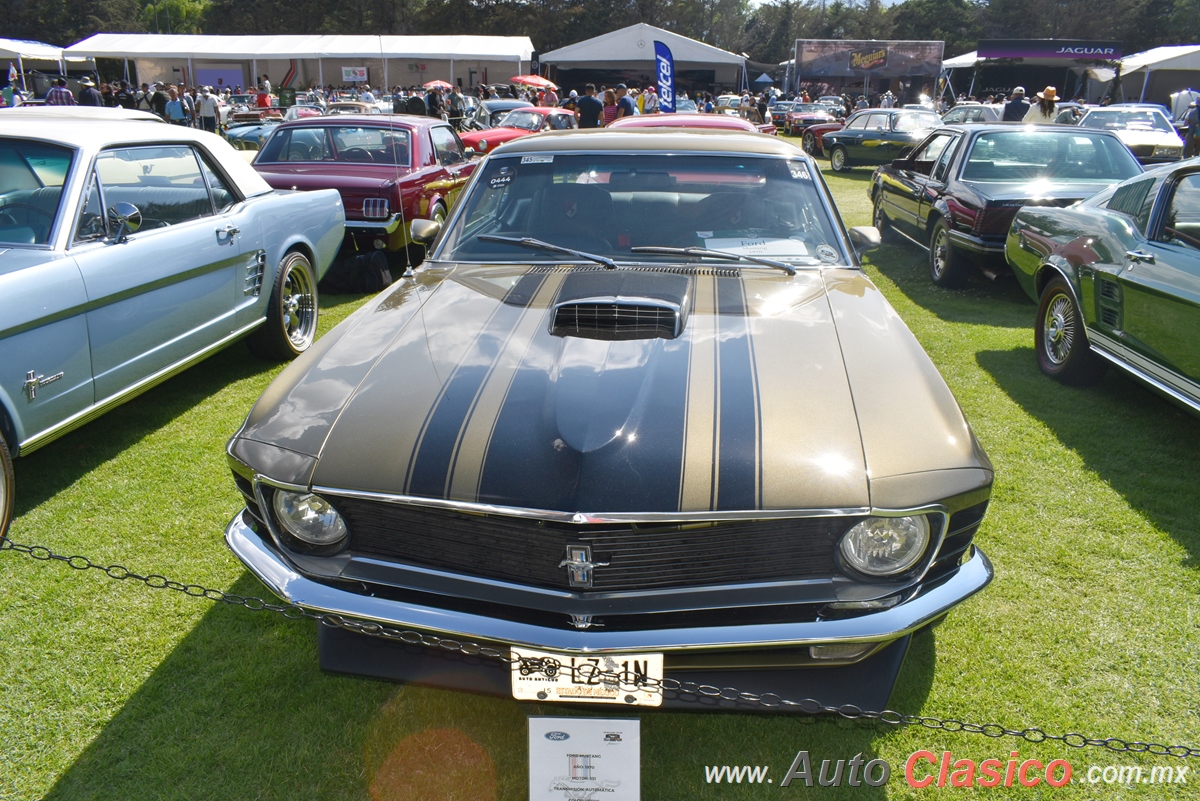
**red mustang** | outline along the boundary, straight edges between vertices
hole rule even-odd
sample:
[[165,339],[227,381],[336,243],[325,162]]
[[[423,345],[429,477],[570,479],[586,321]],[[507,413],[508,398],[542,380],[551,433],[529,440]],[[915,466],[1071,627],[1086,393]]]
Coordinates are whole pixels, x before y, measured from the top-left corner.
[[280,124],[254,160],[252,165],[273,188],[306,190],[332,188],[339,190],[345,209],[346,224],[343,250],[352,253],[386,252],[393,264],[411,264],[423,257],[423,248],[414,244],[410,255],[409,221],[418,218],[446,221],[448,210],[475,168],[453,128],[439,119],[402,115],[341,115],[301,119]]
[[467,132],[461,135],[463,144],[478,153],[490,152],[502,143],[543,131],[558,130],[569,130],[577,128],[577,123],[573,112],[565,109],[545,107],[529,107],[511,110],[496,127],[487,130]]

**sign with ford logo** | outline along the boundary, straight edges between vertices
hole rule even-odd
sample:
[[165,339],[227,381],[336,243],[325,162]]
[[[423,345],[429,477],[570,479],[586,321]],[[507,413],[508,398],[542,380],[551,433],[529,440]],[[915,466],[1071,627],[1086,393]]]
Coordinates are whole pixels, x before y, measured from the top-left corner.
[[550,731],[545,733],[545,738],[552,741],[566,741],[571,736],[567,733],[562,731]]

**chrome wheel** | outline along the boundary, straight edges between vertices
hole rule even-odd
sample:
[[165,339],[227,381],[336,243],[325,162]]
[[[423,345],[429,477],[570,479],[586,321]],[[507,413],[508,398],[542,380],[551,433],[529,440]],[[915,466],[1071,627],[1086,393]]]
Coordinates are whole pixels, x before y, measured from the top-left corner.
[[831,167],[835,172],[840,172],[848,170],[846,154],[845,149],[841,147],[834,147],[831,151],[830,155]]
[[1055,275],[1042,292],[1035,331],[1035,347],[1038,364],[1043,373],[1063,383],[1079,385],[1093,384],[1101,378],[1107,369],[1107,362],[1092,351],[1087,340],[1085,322],[1067,281],[1060,275]]
[[931,281],[934,285],[945,288],[956,288],[966,283],[967,274],[961,258],[955,252],[947,224],[944,219],[938,219],[934,224],[929,243],[929,265]]
[[1056,293],[1049,299],[1043,320],[1043,355],[1051,363],[1057,365],[1065,364],[1072,351],[1077,335],[1078,320],[1072,300],[1064,293]]
[[292,251],[286,254],[278,269],[266,312],[266,320],[246,341],[252,352],[263,358],[281,360],[291,359],[308,349],[316,338],[318,314],[318,301],[315,272],[306,256],[298,251]]
[[810,155],[818,155],[820,151],[817,145],[816,138],[814,134],[807,132],[803,135],[802,142],[802,147],[804,151]]
[[315,337],[317,324],[317,312],[315,288],[310,267],[302,256],[292,261],[284,278],[281,302],[282,318],[281,322],[286,336],[298,353],[310,347]]

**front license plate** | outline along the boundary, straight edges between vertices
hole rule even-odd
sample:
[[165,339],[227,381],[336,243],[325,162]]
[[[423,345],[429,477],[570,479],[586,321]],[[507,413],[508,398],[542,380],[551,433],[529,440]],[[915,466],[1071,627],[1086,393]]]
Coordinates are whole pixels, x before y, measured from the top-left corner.
[[[589,656],[569,656],[520,648],[511,648],[511,655],[522,660],[511,665],[513,697],[519,700],[606,703],[624,705],[660,706],[662,702],[661,683],[663,676],[663,654],[654,653]],[[609,674],[620,674],[620,680]]]

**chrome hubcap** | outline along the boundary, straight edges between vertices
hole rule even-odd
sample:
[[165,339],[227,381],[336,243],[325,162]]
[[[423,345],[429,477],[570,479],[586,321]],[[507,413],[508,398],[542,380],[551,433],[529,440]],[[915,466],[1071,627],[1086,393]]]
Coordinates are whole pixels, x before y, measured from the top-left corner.
[[1049,302],[1044,323],[1044,351],[1048,359],[1055,364],[1061,364],[1065,362],[1071,351],[1074,338],[1075,318],[1073,306],[1069,298],[1058,294]]
[[933,269],[936,275],[940,276],[944,273],[946,256],[946,243],[947,239],[944,232],[939,232],[935,240],[932,248],[933,260]]
[[310,342],[315,332],[316,319],[312,285],[309,282],[307,273],[303,269],[291,268],[286,276],[282,301],[282,314],[284,329],[288,338],[299,347],[303,347]]

